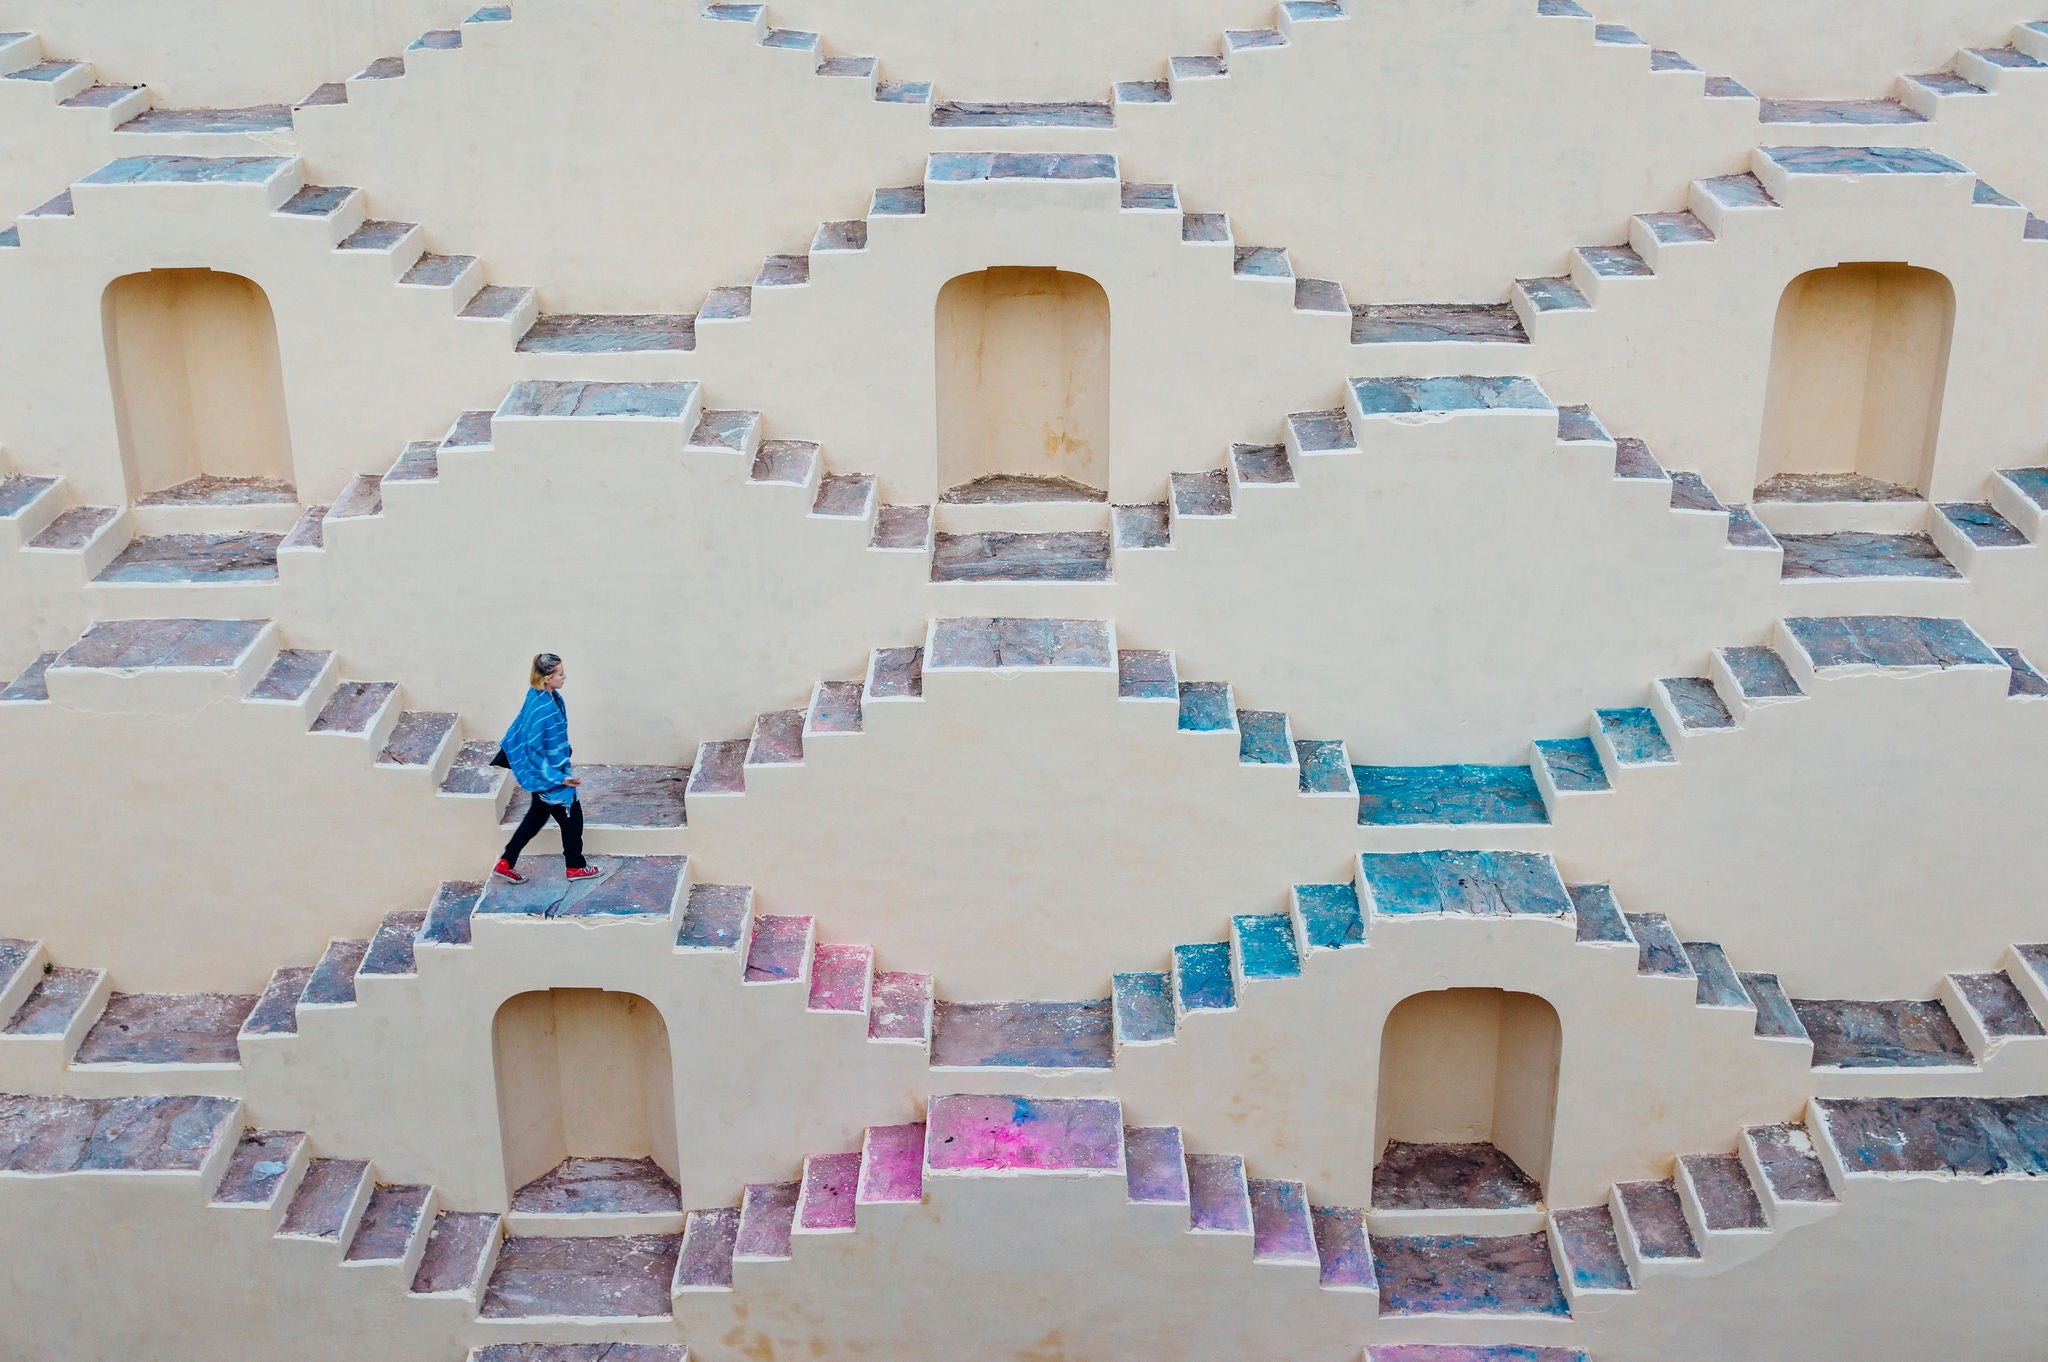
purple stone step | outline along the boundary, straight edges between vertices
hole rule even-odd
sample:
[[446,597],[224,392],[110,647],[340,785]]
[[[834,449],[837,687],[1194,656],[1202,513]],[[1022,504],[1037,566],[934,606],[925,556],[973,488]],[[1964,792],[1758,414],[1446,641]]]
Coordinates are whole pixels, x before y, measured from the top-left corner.
[[1122,1172],[1121,1106],[1113,1099],[1043,1098],[1007,1095],[949,1095],[933,1098],[928,1111],[927,1160],[933,1172],[974,1173],[1007,1172]]
[[468,1356],[468,1362],[688,1362],[686,1347],[681,1344],[641,1344],[606,1342],[578,1344],[549,1344],[529,1343],[493,1344],[473,1350]]
[[1198,1233],[1250,1234],[1253,1228],[1251,1199],[1242,1159],[1237,1155],[1191,1153],[1186,1156],[1190,1191],[1190,1229]]
[[871,656],[870,671],[866,684],[866,693],[870,699],[921,699],[924,655],[922,647],[876,649]]
[[1825,1169],[1804,1126],[1795,1123],[1748,1128],[1746,1135],[1773,1196],[1778,1202],[1833,1203],[1836,1199]]
[[371,944],[366,940],[333,939],[330,943],[308,981],[299,1001],[300,1006],[336,1006],[353,1004],[356,1000],[355,974]]
[[327,667],[333,656],[331,652],[283,649],[247,698],[260,701],[296,702],[304,698]]
[[1138,700],[1176,700],[1179,694],[1177,673],[1173,653],[1161,650],[1119,650],[1117,655],[1119,674],[1119,698]]
[[753,918],[744,976],[745,982],[762,984],[800,981],[804,975],[806,961],[810,952],[813,919],[809,917],[761,915]]
[[935,1006],[931,1060],[933,1068],[1009,1067],[1048,1070],[1108,1069],[1113,1066],[1114,1046],[1109,999],[1078,1002],[1029,1001],[990,1003],[938,1002]]
[[1684,1216],[1679,1195],[1672,1179],[1623,1182],[1616,1185],[1616,1190],[1639,1256],[1647,1260],[1693,1260],[1701,1256]]
[[39,981],[5,1028],[5,1034],[17,1036],[39,1036],[62,1035],[69,1029],[100,981],[102,974],[100,970],[68,967],[46,968]]
[[1213,518],[1229,517],[1233,512],[1231,492],[1227,473],[1222,469],[1193,472],[1175,472],[1170,475],[1171,504],[1174,517]]
[[805,716],[804,710],[791,709],[758,715],[745,760],[747,765],[801,764],[803,760],[803,735]]
[[1373,1236],[1371,1243],[1380,1290],[1382,1316],[1400,1317],[1454,1315],[1567,1317],[1569,1312],[1544,1233],[1502,1236]]
[[1034,532],[988,531],[962,534],[938,533],[933,538],[930,580],[934,582],[1098,582],[1109,580],[1111,545],[1107,531],[1068,531]]
[[1814,1046],[1812,1063],[1815,1067],[1880,1068],[1974,1067],[1976,1061],[1939,1000],[1823,1000],[1793,999],[1794,1010]]
[[924,552],[930,544],[932,508],[925,505],[884,505],[878,507],[868,547],[878,550]]
[[1666,917],[1661,914],[1625,914],[1625,920],[1638,945],[1638,974],[1682,978],[1695,977],[1691,961]]
[[1930,1173],[1954,1178],[2040,1178],[2048,1175],[2048,1096],[1980,1098],[1953,1097],[1822,1099],[1819,1104],[1828,1132],[1849,1176]]
[[1688,1154],[1678,1161],[1693,1185],[1705,1229],[1711,1232],[1766,1230],[1768,1226],[1760,1200],[1739,1155],[1730,1154]]
[[288,1208],[278,1234],[283,1237],[304,1238],[339,1243],[368,1172],[368,1161],[315,1158],[311,1161]]
[[101,1015],[84,1037],[72,1061],[76,1064],[158,1064],[233,1065],[239,1063],[238,1033],[259,999],[253,995],[195,994],[114,994],[110,996]]
[[857,1152],[809,1156],[805,1158],[795,1228],[798,1233],[845,1232],[856,1228],[855,1210],[863,1156]]
[[691,770],[687,790],[689,796],[731,796],[745,794],[744,766],[750,742],[746,740],[707,741],[699,746],[696,764]]
[[925,1043],[929,1040],[933,1007],[933,981],[931,975],[897,971],[877,971],[874,976],[873,995],[870,1003],[868,1035],[870,1040]]
[[868,1011],[873,949],[863,945],[820,943],[813,948],[808,1006],[809,1011],[863,1014]]
[[1556,1234],[1575,1292],[1617,1292],[1634,1290],[1633,1282],[1619,1244],[1611,1210],[1607,1205],[1564,1208],[1552,1216]]
[[721,1207],[691,1211],[687,1217],[673,1282],[677,1291],[730,1290],[732,1285],[732,1262],[740,1215],[738,1207]]
[[788,1260],[791,1256],[792,1229],[802,1183],[793,1181],[773,1184],[750,1184],[744,1189],[734,1247],[734,1260],[761,1261]]
[[1251,1206],[1254,1262],[1317,1265],[1319,1260],[1305,1185],[1301,1182],[1249,1178],[1248,1185]]
[[303,1132],[248,1129],[243,1132],[227,1169],[211,1200],[213,1206],[269,1207],[274,1203],[289,1168],[307,1139]]
[[370,731],[378,717],[393,699],[397,690],[396,683],[345,681],[339,684],[311,727],[312,733],[362,736]]
[[858,682],[823,682],[818,685],[808,717],[808,731],[814,734],[858,733],[863,731],[862,684]]
[[[583,782],[577,793],[589,827],[644,828],[673,828],[685,826],[685,787],[690,775],[689,768],[655,764],[595,764],[578,766],[577,771]],[[529,795],[515,788],[501,821],[504,826],[516,826],[529,807]]]
[[1340,1207],[1311,1207],[1320,1268],[1319,1279],[1322,1289],[1352,1291],[1376,1291],[1378,1285],[1368,1239],[1364,1212],[1360,1208]]
[[735,951],[746,932],[752,909],[753,895],[750,886],[694,884],[690,888],[677,941],[677,949],[692,951]]
[[373,1190],[344,1258],[348,1262],[372,1263],[402,1261],[419,1229],[432,1189],[425,1185],[389,1185],[379,1183]]
[[1135,1204],[1189,1205],[1190,1194],[1182,1133],[1177,1127],[1126,1127],[1124,1134],[1128,1200]]
[[895,1204],[920,1202],[923,1198],[923,1176],[927,1129],[926,1123],[918,1122],[890,1126],[870,1127],[864,1132],[860,1178],[857,1200],[859,1204]]
[[681,1235],[664,1234],[586,1238],[508,1237],[503,1243],[478,1312],[483,1319],[550,1319],[573,1318],[663,1319],[671,1317],[670,1296],[681,1245]]
[[416,974],[415,939],[425,924],[428,914],[424,911],[387,913],[374,938],[358,971],[358,975],[393,976],[410,976]]
[[513,1211],[553,1215],[592,1214],[675,1214],[682,1210],[677,1185],[651,1158],[624,1159],[572,1156],[518,1190],[511,1201]]
[[227,1097],[167,1096],[90,1099],[0,1095],[0,1170],[25,1174],[52,1175],[85,1172],[199,1172],[223,1141],[235,1137],[239,1103]]
[[59,655],[53,651],[39,654],[0,694],[0,703],[23,703],[44,702],[48,700],[47,671]]
[[455,713],[424,711],[407,711],[401,713],[378,759],[378,764],[399,767],[424,767],[430,765],[459,720]]
[[1513,1160],[1490,1143],[1421,1143],[1390,1140],[1373,1172],[1372,1201],[1374,1210],[1498,1210],[1537,1207],[1541,1201],[1541,1189]]
[[286,967],[275,972],[257,1003],[244,1022],[240,1033],[245,1036],[264,1035],[295,1035],[297,1031],[297,1003],[313,973],[313,967]]
[[486,1262],[499,1237],[501,1218],[494,1213],[442,1211],[437,1214],[410,1290],[414,1295],[457,1295],[473,1297],[481,1285]]
[[2009,975],[2003,971],[1981,974],[1956,974],[1949,976],[1959,994],[1977,1016],[1987,1035],[1993,1038],[2044,1035],[2042,1025]]

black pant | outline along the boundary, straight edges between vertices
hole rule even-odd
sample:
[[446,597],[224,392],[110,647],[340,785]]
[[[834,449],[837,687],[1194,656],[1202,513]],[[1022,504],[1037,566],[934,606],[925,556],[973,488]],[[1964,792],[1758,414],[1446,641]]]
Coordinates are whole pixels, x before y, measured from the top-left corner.
[[509,865],[515,866],[522,851],[551,816],[560,827],[567,869],[583,868],[586,864],[582,849],[583,811],[579,798],[564,806],[551,804],[534,795],[526,812],[504,849],[503,857]]

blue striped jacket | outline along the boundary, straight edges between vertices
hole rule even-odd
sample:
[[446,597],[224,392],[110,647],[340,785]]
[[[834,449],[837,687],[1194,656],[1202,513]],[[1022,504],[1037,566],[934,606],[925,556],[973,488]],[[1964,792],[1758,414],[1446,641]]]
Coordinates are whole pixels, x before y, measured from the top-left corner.
[[577,791],[563,783],[574,774],[565,705],[558,693],[531,687],[521,709],[501,740],[501,748],[517,783],[540,800],[558,807],[574,803]]

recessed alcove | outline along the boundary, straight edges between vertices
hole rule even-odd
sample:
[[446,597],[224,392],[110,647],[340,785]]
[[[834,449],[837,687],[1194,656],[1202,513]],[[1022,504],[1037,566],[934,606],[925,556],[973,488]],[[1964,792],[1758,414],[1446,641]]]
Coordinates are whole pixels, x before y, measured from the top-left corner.
[[1856,262],[1805,272],[1786,285],[1776,313],[1755,493],[1759,503],[1795,502],[1890,503],[1920,501],[1928,487],[1939,428],[1954,316],[1954,292],[1947,278],[1934,271],[1898,263]]
[[956,277],[942,287],[935,305],[938,483],[945,504],[969,505],[1107,501],[1110,411],[1110,307],[1102,286],[1086,275],[1044,267],[998,267]]
[[534,1215],[677,1215],[680,1209],[676,1184],[677,1148],[671,1055],[665,1023],[655,1006],[635,994],[593,989],[556,989],[519,994],[501,1005],[494,1022],[494,1062],[504,1163],[512,1211]]
[[269,299],[256,283],[240,275],[200,268],[152,270],[123,276],[109,284],[102,297],[103,337],[125,479],[131,501],[143,504],[241,505],[294,500],[290,439],[277,334]]
[[1540,996],[1492,988],[1455,988],[1412,995],[1394,1008],[1382,1029],[1372,1205],[1375,1212],[1511,1212],[1538,1206],[1549,1167],[1562,1033],[1555,1009]]

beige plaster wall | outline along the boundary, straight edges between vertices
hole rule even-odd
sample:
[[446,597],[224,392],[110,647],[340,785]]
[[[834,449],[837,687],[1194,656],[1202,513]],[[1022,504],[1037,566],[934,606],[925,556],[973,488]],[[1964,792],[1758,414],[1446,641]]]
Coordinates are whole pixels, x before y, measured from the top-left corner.
[[104,296],[102,310],[111,388],[131,497],[204,475],[292,480],[290,438],[272,309],[262,290],[246,278],[207,270],[152,270],[114,280]]
[[297,101],[323,81],[339,80],[379,57],[396,54],[425,29],[454,26],[477,5],[439,0],[319,0],[315,3],[282,6],[241,0],[176,0],[175,4],[124,0],[81,7],[49,0],[8,0],[0,9],[0,27],[36,31],[52,56],[92,61],[105,82],[150,85],[163,104],[224,107]]
[[1092,487],[1107,487],[1110,456],[1111,320],[1108,298],[1094,280],[1068,272],[1041,268],[997,267],[952,279],[939,290],[935,326],[938,487],[947,490],[987,474],[1016,473],[1069,478]]

